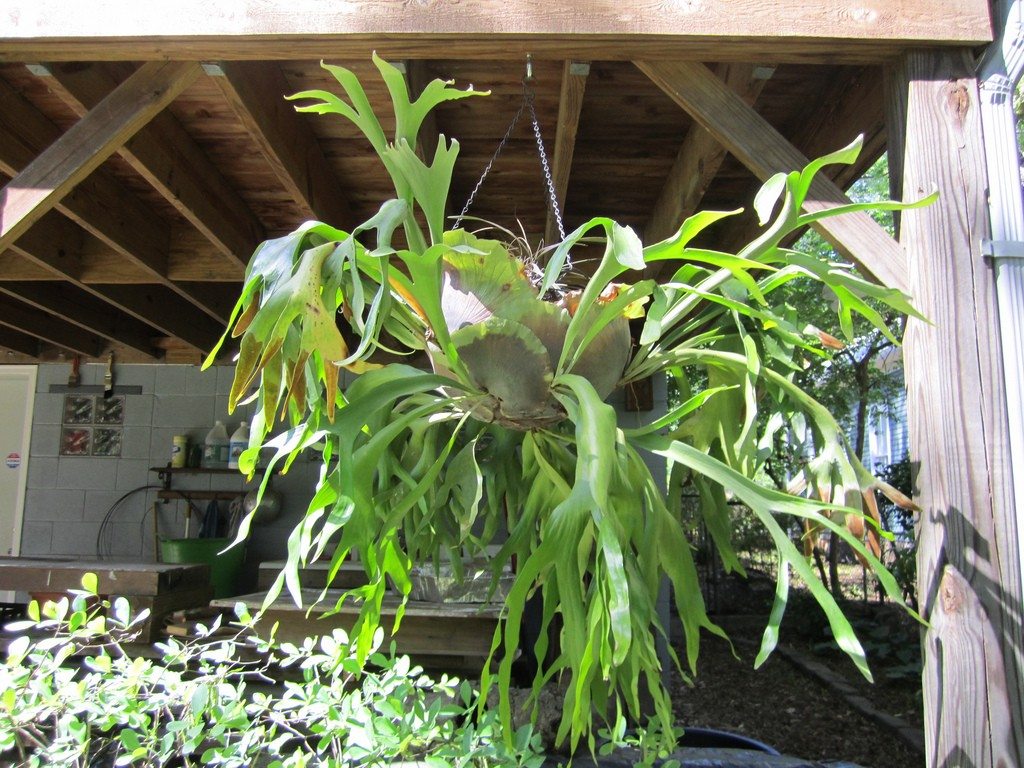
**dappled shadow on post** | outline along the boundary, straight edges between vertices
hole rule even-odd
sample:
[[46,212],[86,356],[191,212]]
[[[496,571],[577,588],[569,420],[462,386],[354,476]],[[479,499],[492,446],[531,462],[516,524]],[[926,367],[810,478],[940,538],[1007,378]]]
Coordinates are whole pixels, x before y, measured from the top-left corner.
[[[983,766],[1017,766],[1024,751],[1024,635],[1021,628],[1024,620],[1015,542],[990,541],[956,508],[926,511],[923,523],[932,527],[934,562],[919,564],[922,614],[930,623],[924,638],[925,667],[923,680],[930,765],[943,768],[979,768]],[[973,762],[975,756],[984,756],[980,763]]]

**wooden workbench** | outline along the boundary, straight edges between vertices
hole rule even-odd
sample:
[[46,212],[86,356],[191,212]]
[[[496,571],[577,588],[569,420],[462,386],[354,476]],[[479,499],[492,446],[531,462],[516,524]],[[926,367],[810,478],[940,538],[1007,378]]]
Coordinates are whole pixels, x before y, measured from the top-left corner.
[[[399,598],[389,594],[383,601],[381,622],[386,634],[385,647],[394,639],[398,653],[407,654],[427,669],[479,673],[490,651],[492,640],[501,615],[503,604],[408,602],[397,635],[390,637]],[[283,594],[265,611],[260,625],[267,628],[278,622],[277,640],[300,644],[306,637],[327,634],[335,628],[351,630],[359,613],[359,605],[350,599],[336,613],[324,615],[333,608],[345,590],[328,590],[324,600],[314,605],[321,590],[302,589],[302,607],[296,606],[287,592]],[[262,607],[266,592],[261,592],[237,597],[212,600],[211,606],[229,609],[241,601],[253,614]]]
[[150,642],[156,638],[164,616],[174,610],[206,605],[212,596],[208,564],[177,564],[84,560],[68,560],[21,557],[0,557],[0,589],[27,592],[37,600],[55,599],[73,589],[80,589],[83,574],[96,573],[98,593],[105,596],[121,596],[129,600],[133,616],[147,608],[150,612],[150,619],[141,629],[139,642]]

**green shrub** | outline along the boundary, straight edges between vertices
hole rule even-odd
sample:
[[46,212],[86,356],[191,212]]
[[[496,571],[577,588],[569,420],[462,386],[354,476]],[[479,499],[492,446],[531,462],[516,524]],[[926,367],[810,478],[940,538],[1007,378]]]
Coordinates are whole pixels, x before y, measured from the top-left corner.
[[[500,737],[496,714],[477,712],[477,694],[468,683],[451,677],[431,678],[406,658],[379,652],[383,632],[378,632],[369,667],[357,665],[348,637],[341,630],[297,645],[261,640],[251,631],[253,620],[240,605],[237,630],[223,636],[219,620],[200,630],[201,638],[183,643],[173,638],[158,646],[161,658],[130,657],[124,645],[147,615],[129,617],[127,600],[99,601],[95,594],[95,577],[87,577],[72,599],[29,608],[30,620],[9,627],[20,635],[11,641],[6,660],[0,670],[0,763],[24,766],[160,766],[179,765],[295,767],[387,765],[397,761],[423,760],[429,766],[539,766],[543,761],[529,725],[517,730],[511,748]],[[271,670],[295,679],[272,685]]]

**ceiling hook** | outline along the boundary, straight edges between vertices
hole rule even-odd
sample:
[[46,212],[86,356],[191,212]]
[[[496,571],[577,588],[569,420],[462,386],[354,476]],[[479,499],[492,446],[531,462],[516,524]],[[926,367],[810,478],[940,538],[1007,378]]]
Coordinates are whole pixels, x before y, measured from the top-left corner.
[[533,79],[534,79],[533,70],[532,54],[527,53],[526,58],[526,62],[525,75],[523,80],[524,84],[532,83]]

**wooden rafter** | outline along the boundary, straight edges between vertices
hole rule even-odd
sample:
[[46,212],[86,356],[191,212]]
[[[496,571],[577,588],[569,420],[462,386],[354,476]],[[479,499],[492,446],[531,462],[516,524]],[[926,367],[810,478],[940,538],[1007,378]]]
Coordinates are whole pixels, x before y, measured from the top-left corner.
[[[122,343],[150,357],[157,353],[149,327],[180,340],[200,352],[208,352],[221,330],[220,324],[205,314],[194,311],[193,305],[164,287],[152,284],[151,276],[138,269],[130,280],[124,280],[125,266],[119,254],[112,254],[109,266],[101,270],[95,270],[94,259],[86,257],[83,269],[73,271],[67,267],[80,263],[79,259],[71,258],[68,265],[61,262],[59,247],[69,245],[66,240],[49,241],[50,225],[58,229],[72,224],[56,214],[49,214],[14,245],[11,250],[26,263],[40,265],[49,273],[43,282],[38,272],[11,263],[3,264],[0,291],[9,292],[5,283],[32,281],[49,284],[59,279],[109,305],[105,314],[97,307],[84,324],[100,336],[111,338],[106,329],[111,319],[122,318],[112,332],[123,334]],[[199,301],[216,308],[219,313],[227,314],[229,301],[223,291],[209,295],[189,284],[179,282]],[[74,302],[57,301],[46,309],[76,324],[83,319]],[[43,291],[39,290],[38,299],[31,302],[43,308]],[[58,248],[53,256],[48,250],[36,251],[36,247],[43,249]],[[66,317],[65,312],[75,313],[73,317]],[[49,285],[44,292],[54,292]],[[135,286],[124,290],[125,285]]]
[[[82,250],[85,234],[83,230],[65,217],[55,212],[48,212],[40,219],[37,226],[30,229],[18,239],[11,249],[29,261],[48,270],[56,277],[77,281],[82,272]],[[17,270],[9,270],[8,274],[13,277]]]
[[5,249],[64,197],[171,101],[195,78],[199,70],[196,64],[169,62],[152,62],[145,64],[97,105],[95,109],[78,122],[13,178],[0,192],[0,250]]
[[892,9],[875,3],[857,7],[845,0],[784,0],[770,4],[745,3],[740,13],[732,3],[704,3],[696,13],[691,4],[641,0],[629,3],[609,3],[602,0],[563,0],[541,3],[530,0],[476,0],[469,9],[450,0],[419,3],[364,2],[329,5],[305,1],[266,0],[224,5],[197,0],[158,4],[116,0],[78,6],[55,0],[15,0],[8,5],[0,52],[24,60],[86,60],[149,57],[256,60],[365,58],[374,47],[383,55],[405,58],[435,57],[440,49],[449,58],[507,58],[521,61],[528,51],[536,57],[615,60],[677,58],[684,46],[699,60],[806,60],[809,54],[834,61],[851,56],[887,58],[907,44],[955,43],[973,45],[990,41],[992,32],[987,0],[947,0],[941,4],[920,0],[906,0]]
[[[709,185],[716,175],[727,153],[719,141],[696,121],[688,131],[681,145],[671,170],[663,186],[644,231],[645,240],[652,243],[664,239],[673,233],[685,219],[697,210]],[[771,74],[772,69],[746,64],[730,64],[723,67],[721,74],[722,81],[748,104],[754,105]]]
[[[255,246],[264,236],[263,228],[243,200],[173,115],[166,111],[157,115],[117,152],[222,253],[241,265],[246,264]],[[94,107],[116,87],[120,80],[110,68],[98,64],[78,65],[55,64],[48,67],[53,77],[50,89],[81,117]]]
[[38,358],[42,350],[39,339],[35,337],[17,330],[0,325],[0,347],[19,354],[32,358]]
[[[55,205],[56,209],[101,241],[109,252],[117,254],[121,262],[148,275],[149,281],[163,284],[206,314],[222,321],[226,319],[220,310],[204,305],[201,299],[190,294],[167,275],[170,231],[154,212],[104,169],[100,168],[84,179]],[[0,170],[13,177],[30,165],[36,157],[60,140],[61,130],[0,79]],[[15,243],[15,248],[32,248],[31,257],[55,266],[44,252],[36,250],[31,244],[46,243],[46,236],[35,237],[29,232]],[[88,270],[88,256],[83,256],[75,270],[66,272],[71,278]]]
[[[787,172],[805,166],[809,161],[754,110],[734,93],[705,66],[699,63],[638,61],[636,65],[674,100],[723,144],[727,149],[759,178],[765,180],[779,172]],[[815,226],[843,255],[855,262],[865,273],[873,276],[880,282],[907,292],[909,286],[905,261],[897,243],[867,213],[852,213],[839,217],[824,220]],[[814,212],[849,203],[848,198],[833,182],[819,175],[812,184],[803,210]]]
[[90,291],[119,307],[128,314],[152,325],[167,336],[178,339],[194,349],[204,353],[210,350],[223,329],[221,325],[206,315],[195,312],[188,303],[162,286],[156,285],[101,285],[89,285]]
[[151,358],[159,356],[153,342],[157,332],[147,324],[117,311],[113,311],[110,305],[85,291],[69,286],[52,286],[42,282],[6,281],[0,282],[0,292],[80,328],[95,334],[114,344],[122,344]]
[[0,296],[0,324],[58,346],[92,357],[100,356],[107,342],[101,337],[43,311],[6,296]]
[[[559,109],[556,128],[551,173],[556,200],[563,206],[566,199],[580,117],[590,64],[566,60],[563,66],[559,103]],[[545,231],[545,241],[550,244],[557,240],[558,231],[554,212],[549,205]],[[564,206],[561,214],[565,216]]]
[[0,254],[0,281],[19,281],[52,282],[62,280],[61,276],[49,268],[34,263],[24,258],[11,250]]
[[[55,205],[58,210],[151,274],[158,275],[166,270],[166,244],[169,236],[156,215],[104,169],[98,169]],[[0,79],[0,169],[13,177],[30,165],[36,157],[59,140],[62,130]]]
[[305,216],[317,219],[342,227],[355,225],[354,218],[347,196],[338,181],[330,172],[314,133],[305,120],[284,97],[291,90],[278,64],[258,62],[234,62],[221,64],[222,76],[214,78],[239,118],[257,142],[284,188],[288,191]]

